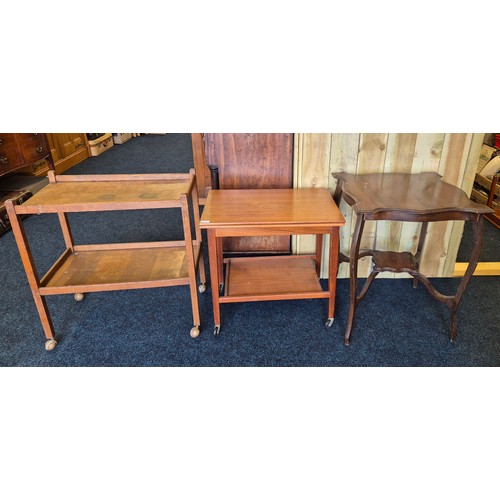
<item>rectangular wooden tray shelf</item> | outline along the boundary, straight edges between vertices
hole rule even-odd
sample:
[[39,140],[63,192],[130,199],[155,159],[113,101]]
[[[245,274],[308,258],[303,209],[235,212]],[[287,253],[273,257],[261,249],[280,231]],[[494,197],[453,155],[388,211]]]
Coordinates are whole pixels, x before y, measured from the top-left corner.
[[[204,292],[206,278],[202,248],[202,238],[199,222],[199,203],[194,169],[190,169],[189,173],[159,174],[56,175],[53,170],[48,172],[49,184],[21,205],[14,205],[11,199],[5,202],[11,224],[46,338],[45,348],[50,351],[57,345],[54,328],[44,296],[75,293],[75,300],[81,300],[84,293],[188,285],[190,293],[193,324],[189,335],[195,339],[200,333],[200,320],[198,294]],[[182,241],[169,241],[76,245],[69,224],[67,212],[95,212],[120,210],[167,209],[178,208],[182,219],[184,237]],[[57,213],[66,248],[44,277],[39,279],[26,235],[21,223],[21,214],[40,214]],[[191,219],[194,221],[194,236]],[[201,282],[197,288],[197,277]]]
[[316,272],[315,256],[301,255],[299,256],[243,257],[225,259],[226,269],[224,295],[220,297],[220,303],[251,301],[298,299],[307,298],[329,298],[329,292],[323,290]]
[[[83,176],[65,176],[59,182],[50,184],[31,198],[29,203],[25,203],[18,209],[18,213],[40,213],[123,210],[155,208],[172,208],[181,206],[180,200],[181,195],[190,191],[190,181],[183,179],[165,179],[160,175],[155,176],[135,175],[124,176],[95,176],[104,180],[100,182],[81,180]],[[121,180],[110,180],[117,177]],[[77,177],[81,179],[72,182]],[[138,180],[133,179],[138,176]]]
[[[139,243],[108,245],[95,245],[75,246],[75,252],[67,250],[41,280],[40,295],[46,295],[82,292],[105,291],[140,288],[149,288],[189,284],[189,280],[185,246],[185,241],[174,242]],[[193,240],[194,258],[197,265],[200,254],[200,245]]]

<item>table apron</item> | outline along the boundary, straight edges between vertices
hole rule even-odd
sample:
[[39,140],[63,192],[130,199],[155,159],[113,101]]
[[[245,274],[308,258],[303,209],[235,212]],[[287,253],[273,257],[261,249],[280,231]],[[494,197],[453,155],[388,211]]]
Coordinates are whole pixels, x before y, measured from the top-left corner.
[[332,234],[339,226],[335,225],[331,226],[303,226],[292,225],[288,226],[254,226],[234,227],[220,228],[206,227],[206,229],[215,231],[216,237],[261,236],[289,235],[318,234]]
[[482,214],[457,211],[452,211],[421,214],[413,214],[402,211],[383,211],[385,212],[367,213],[360,213],[364,216],[365,220],[379,220],[409,222],[431,222],[442,221],[465,220],[477,221]]

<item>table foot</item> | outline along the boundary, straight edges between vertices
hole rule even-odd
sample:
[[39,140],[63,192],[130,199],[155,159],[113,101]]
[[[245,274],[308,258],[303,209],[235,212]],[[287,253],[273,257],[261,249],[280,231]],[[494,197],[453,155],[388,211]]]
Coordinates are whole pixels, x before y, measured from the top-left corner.
[[328,318],[325,324],[326,327],[329,328],[333,325],[334,321],[334,318],[332,317],[330,318]]
[[413,288],[416,289],[417,289],[418,285],[418,281],[419,281],[417,277],[415,275],[413,278]]
[[51,351],[52,350],[56,347],[57,343],[58,342],[54,339],[47,339],[45,343],[45,348],[47,351]]
[[215,325],[214,330],[214,336],[217,337],[219,336],[220,332],[220,325]]

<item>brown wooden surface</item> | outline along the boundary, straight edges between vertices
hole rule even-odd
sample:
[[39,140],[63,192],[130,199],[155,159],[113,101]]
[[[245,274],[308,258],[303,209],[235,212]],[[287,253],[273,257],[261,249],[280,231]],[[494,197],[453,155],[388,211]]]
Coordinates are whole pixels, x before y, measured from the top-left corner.
[[200,133],[192,133],[191,136],[193,157],[194,167],[196,175],[197,185],[201,203],[204,204],[209,191],[211,183],[210,180],[210,171],[207,165],[207,159],[205,149],[205,143],[204,134]]
[[210,192],[199,223],[202,228],[231,226],[294,225],[322,225],[339,226],[344,224],[345,220],[326,189],[278,189],[274,190],[222,190]]
[[246,301],[253,297],[256,300],[261,300],[265,297],[272,296],[272,300],[291,298],[301,298],[304,294],[310,298],[312,293],[319,292],[323,297],[328,297],[328,292],[323,292],[316,271],[314,258],[305,256],[278,256],[274,257],[262,257],[234,258],[226,260],[226,284],[224,290],[224,300],[221,296],[221,302],[225,301],[226,297],[244,297]]
[[[50,151],[45,134],[41,133],[20,133],[12,134],[0,133],[0,175],[9,173],[15,171],[20,171],[42,160],[47,159],[48,163],[43,162],[46,166],[42,169],[35,169],[37,175],[41,175],[45,173],[52,164],[52,159],[50,155]],[[34,174],[34,171],[30,170],[26,173]]]
[[[343,260],[349,261],[350,269],[350,301],[349,314],[344,339],[344,344],[349,345],[357,307],[368,291],[375,277],[381,272],[409,273],[414,279],[414,288],[419,280],[428,290],[434,298],[446,304],[451,310],[450,340],[454,340],[457,333],[457,309],[462,296],[477,264],[482,247],[483,233],[483,214],[489,212],[489,208],[470,201],[461,189],[442,180],[440,175],[434,172],[415,174],[391,173],[363,174],[331,174],[339,180],[334,196],[337,203],[341,196],[351,206],[356,217],[356,222],[348,259],[342,255]],[[442,295],[434,286],[420,268],[421,255],[429,222],[436,224],[445,223],[450,220],[472,220],[473,236],[472,253],[465,274],[454,295]],[[422,223],[416,253],[375,250],[374,246],[364,247],[363,230],[368,220],[399,221],[408,221]],[[360,293],[357,286],[358,274],[357,270],[358,262],[364,256],[373,256],[374,265]]]
[[[236,134],[220,134],[206,133],[205,138],[205,150],[207,158],[207,164],[218,167],[220,189],[258,189],[291,188],[293,173],[293,134],[240,133]],[[257,237],[237,238],[225,241],[224,250],[230,252],[267,252],[288,253],[290,249],[290,237],[282,236],[263,237]]]
[[[26,203],[19,209],[19,213],[26,213],[33,212],[40,213],[99,210],[113,210],[129,208],[151,208],[171,206],[181,206],[179,201],[181,194],[189,192],[190,186],[188,180],[166,180],[136,181],[132,182],[124,180],[123,181],[89,182],[82,181],[76,182],[63,182],[51,183],[30,198],[31,203]],[[85,179],[85,176],[78,176]]]
[[[108,290],[166,286],[176,284],[174,280],[180,280],[184,283],[188,284],[188,269],[184,241],[181,246],[173,247],[156,246],[148,248],[106,249],[105,244],[101,250],[93,250],[69,252],[54,272],[50,272],[41,280],[42,294],[65,293],[77,291]],[[199,246],[195,244],[195,260],[199,259]]]
[[[264,190],[210,190],[199,226],[208,230],[210,274],[218,280],[212,279],[212,295],[215,329],[217,335],[220,328],[220,303],[230,302],[308,298],[328,298],[328,326],[333,322],[335,307],[336,277],[338,266],[338,259],[339,227],[346,222],[327,189],[268,189]],[[271,235],[278,234],[328,234],[330,243],[329,274],[329,291],[322,291],[317,272],[321,266],[316,260],[322,257],[323,253],[320,247],[313,256],[276,256],[226,259],[226,295],[219,297],[223,282],[222,240],[232,235]],[[315,237],[319,247],[323,238]]]
[[[406,173],[437,172],[443,176],[443,180],[461,188],[466,194],[470,195],[485,134],[456,134],[434,133],[402,134],[393,133],[385,134],[301,134],[295,134],[294,187],[328,187],[333,195],[337,182],[330,173]],[[463,232],[464,221],[445,222],[446,230],[430,228],[421,265],[430,276],[451,276],[456,259]],[[368,230],[365,240],[379,247],[397,251],[415,251],[421,226],[412,222],[386,221],[367,222]],[[340,208],[346,220],[346,224],[340,231],[342,252],[348,254],[355,225],[355,216],[350,206],[342,201]],[[292,237],[292,245],[295,253],[310,253],[314,251],[314,239],[306,236]],[[364,277],[369,274],[371,256],[361,260],[358,268],[359,276]],[[349,266],[345,263],[340,265],[339,278],[348,277]],[[400,274],[384,273],[382,277],[401,278]],[[324,267],[322,273],[326,278],[327,271]]]
[[258,188],[262,189],[275,188],[290,188],[292,184],[293,144],[293,134],[285,134],[241,133],[239,134],[205,134],[208,155],[207,159],[208,165],[219,165],[219,175],[220,189],[241,189]]
[[488,208],[471,201],[462,190],[441,180],[437,173],[430,172],[418,174],[403,174],[399,173],[385,174],[332,174],[335,178],[343,180],[343,195],[345,200],[349,199],[353,202],[352,207],[357,213],[372,214],[379,212],[406,212],[414,214],[429,214],[447,212],[460,211],[472,213],[488,213]]
[[51,152],[55,167],[55,171],[59,174],[65,171],[84,160],[90,156],[85,133],[47,133],[47,138]]
[[[14,206],[12,200],[7,200],[6,206],[11,224],[48,344],[45,349],[54,349],[54,329],[44,296],[54,294],[77,293],[184,285],[189,285],[194,325],[190,332],[192,338],[199,336],[200,319],[197,294],[196,270],[204,287],[206,277],[203,263],[201,233],[199,226],[199,210],[194,168],[187,174],[67,176],[57,176],[52,170],[48,174],[50,184],[37,193],[36,204],[29,206]],[[65,212],[82,211],[125,210],[175,207],[181,209],[184,231],[184,241],[121,243],[99,245],[75,245]],[[38,276],[25,233],[19,217],[20,213],[57,213],[67,248],[40,281]],[[192,215],[195,223],[195,241],[192,240],[190,219]]]

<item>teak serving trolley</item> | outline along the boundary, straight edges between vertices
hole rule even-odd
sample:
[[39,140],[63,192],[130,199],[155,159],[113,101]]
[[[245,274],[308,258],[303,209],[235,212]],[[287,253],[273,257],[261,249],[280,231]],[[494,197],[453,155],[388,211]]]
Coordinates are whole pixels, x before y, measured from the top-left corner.
[[[338,255],[339,227],[346,223],[327,189],[251,189],[233,190],[210,190],[199,227],[207,229],[214,321],[214,334],[218,335],[220,331],[220,303],[313,298],[328,298],[328,318],[326,323],[328,327],[333,324]],[[316,255],[284,255],[223,258],[223,237],[248,236],[301,235],[300,234],[316,235]],[[328,290],[324,291],[320,283],[320,277],[323,237],[326,233],[330,235],[329,269]]]
[[[71,175],[55,175],[53,171],[49,172],[49,184],[22,205],[14,205],[10,199],[5,204],[46,338],[46,350],[52,350],[56,345],[54,329],[44,297],[48,295],[74,293],[76,300],[81,300],[86,292],[106,291],[184,285],[189,285],[194,325],[190,333],[193,338],[199,335],[200,320],[197,291],[196,274],[198,269],[200,279],[199,292],[205,291],[205,274],[199,218],[198,198],[194,170],[187,174]],[[185,240],[169,241],[81,245],[74,245],[66,213],[150,209],[181,208]],[[43,278],[39,279],[21,220],[21,214],[57,213],[65,242],[66,249]],[[195,239],[192,234],[190,204],[192,208],[195,227]]]

